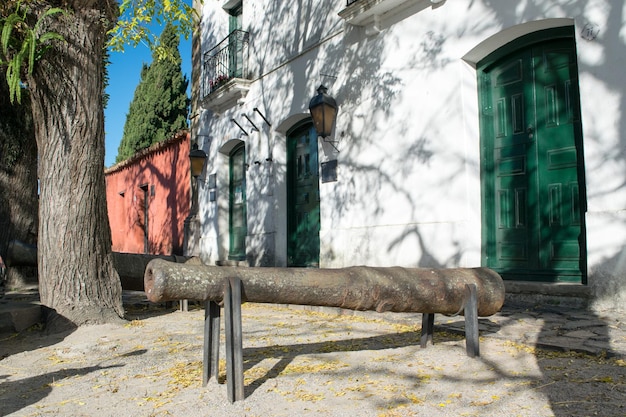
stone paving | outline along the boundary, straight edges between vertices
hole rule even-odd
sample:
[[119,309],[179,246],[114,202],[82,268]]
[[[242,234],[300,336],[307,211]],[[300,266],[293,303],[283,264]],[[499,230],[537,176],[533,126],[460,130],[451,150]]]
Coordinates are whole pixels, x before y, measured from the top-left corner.
[[[556,305],[529,302],[526,297],[522,301],[516,300],[516,295],[507,295],[507,299],[501,311],[491,317],[479,317],[479,332],[481,338],[488,337],[511,341],[549,350],[570,351],[609,357],[626,357],[626,311],[612,311],[595,312],[581,305],[572,304]],[[465,322],[462,316],[435,315],[435,331],[445,331],[464,335]],[[385,320],[421,324],[421,314],[383,313]],[[328,312],[334,310],[339,314],[373,315],[379,313],[369,312],[356,312],[338,309],[293,306],[293,308],[318,309]]]
[[[601,356],[626,358],[626,312],[615,311],[595,312],[583,306],[565,305],[536,304],[528,301],[517,301],[514,296],[509,296],[500,312],[492,316],[479,318],[479,332],[481,338],[488,337],[511,341],[549,350],[578,352]],[[373,317],[379,316],[386,320],[409,324],[421,323],[421,314],[405,313],[390,313],[360,312],[324,307],[290,306],[297,309],[314,310],[339,314],[352,314]],[[465,323],[463,316],[455,316],[435,315],[435,331],[445,331],[464,335]]]
[[[626,357],[626,313],[618,311],[595,312],[581,306],[563,305],[555,305],[517,301],[514,296],[507,296],[507,300],[500,312],[492,316],[479,319],[480,338],[488,337],[502,339],[546,349],[578,352],[611,357]],[[35,322],[38,318],[31,313],[36,306],[37,292],[32,290],[20,293],[8,293],[5,299],[0,302],[0,333],[15,331],[11,326],[11,319],[22,331],[31,320]],[[421,314],[358,312],[329,308],[302,306],[291,306],[295,308],[333,312],[337,314],[377,315],[387,320],[421,325]],[[442,315],[435,315],[435,331],[446,331],[464,334],[464,318],[460,316],[450,317]],[[136,307],[150,304],[143,292],[124,291],[124,305]],[[158,308],[163,306],[151,304],[149,308]]]
[[[595,312],[586,309],[565,306],[533,305],[508,301],[499,313],[493,316],[479,319],[480,337],[491,337],[509,340],[542,348],[555,350],[572,351],[598,355],[626,357],[626,313],[617,311]],[[441,327],[463,332],[464,326],[463,318],[455,318],[439,317],[436,323]]]

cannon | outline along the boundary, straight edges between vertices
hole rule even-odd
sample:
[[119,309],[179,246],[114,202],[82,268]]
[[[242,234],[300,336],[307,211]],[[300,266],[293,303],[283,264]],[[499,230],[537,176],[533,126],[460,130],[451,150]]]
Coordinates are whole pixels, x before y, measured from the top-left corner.
[[217,377],[221,304],[225,307],[225,318],[228,397],[231,402],[244,399],[241,315],[241,303],[246,302],[322,306],[365,311],[422,313],[422,333],[420,343],[423,348],[432,341],[434,314],[465,314],[466,351],[469,357],[479,356],[478,316],[489,316],[499,311],[504,303],[505,291],[504,284],[499,274],[487,268],[460,268],[438,269],[362,266],[334,269],[292,268],[245,268],[183,264],[154,259],[147,266],[144,279],[145,292],[150,301],[157,302],[186,299],[206,302],[204,331],[203,386],[213,375]]
[[[174,262],[187,262],[191,257],[175,255],[161,255],[141,254],[113,252],[113,262],[120,278],[123,290],[143,291],[144,273],[149,262],[154,259],[162,259]],[[9,241],[7,253],[7,258],[5,261],[7,267],[26,266],[37,266],[37,247],[17,240]]]
[[253,267],[246,268],[182,264],[156,259],[148,264],[145,271],[144,286],[148,299],[153,302],[173,301],[183,299],[221,302],[224,294],[224,281],[232,277],[238,277],[242,282],[242,301],[266,303],[336,307],[353,310],[385,312],[425,312],[448,314],[455,314],[462,310],[466,284],[476,284],[478,293],[478,316],[490,316],[499,311],[504,301],[504,283],[496,272],[486,268],[466,268],[432,269],[392,267],[368,267],[362,266],[334,269]]
[[29,266],[37,266],[37,246],[29,244],[17,240],[13,240],[9,242],[7,250],[7,258],[5,261],[6,267]]

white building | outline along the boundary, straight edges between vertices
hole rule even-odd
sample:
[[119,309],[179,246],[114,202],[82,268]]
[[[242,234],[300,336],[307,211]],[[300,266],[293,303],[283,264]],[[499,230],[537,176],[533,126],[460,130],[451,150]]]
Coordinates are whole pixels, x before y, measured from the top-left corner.
[[[626,7],[618,0],[497,0],[347,0],[302,0],[291,2],[264,0],[208,0],[196,5],[202,19],[194,44],[193,140],[209,155],[199,182],[199,231],[194,242],[205,263],[277,266],[341,267],[354,265],[424,267],[492,267],[509,280],[572,284],[592,294],[596,307],[620,307],[626,299],[626,119],[621,115],[626,103]],[[317,138],[307,106],[322,83],[339,106],[334,132],[327,139]],[[537,285],[539,293],[555,286]]]

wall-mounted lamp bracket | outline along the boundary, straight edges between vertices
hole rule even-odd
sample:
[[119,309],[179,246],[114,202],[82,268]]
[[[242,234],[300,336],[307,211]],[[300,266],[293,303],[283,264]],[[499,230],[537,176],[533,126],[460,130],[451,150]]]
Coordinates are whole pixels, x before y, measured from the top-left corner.
[[335,141],[327,140],[327,138],[322,137],[322,140],[326,143],[330,144],[335,150],[338,154],[340,152],[336,145],[334,145],[339,143],[339,141]]
[[271,127],[272,125],[266,118],[259,110],[259,109],[255,107],[253,110],[254,111],[258,113],[265,122],[267,125]]
[[246,114],[242,114],[243,117],[247,119],[250,124],[251,124],[253,128],[252,130],[255,131],[259,131],[259,130],[256,126],[250,119]]
[[242,132],[247,136],[249,136],[245,129],[243,129],[243,128],[234,118],[230,120],[232,121],[230,122],[232,122],[237,125]]

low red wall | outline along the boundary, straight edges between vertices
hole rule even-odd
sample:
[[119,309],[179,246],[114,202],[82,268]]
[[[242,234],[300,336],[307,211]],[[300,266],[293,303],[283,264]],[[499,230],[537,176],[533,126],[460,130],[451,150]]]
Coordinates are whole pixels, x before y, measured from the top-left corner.
[[[190,134],[184,131],[165,141],[154,145],[128,160],[111,167],[105,171],[107,195],[108,213],[112,236],[112,250],[118,252],[161,254],[168,255],[175,254],[182,255],[184,231],[184,220],[188,216],[190,207],[190,164],[188,155],[190,151]],[[147,208],[147,229],[146,226],[146,206]],[[147,249],[145,238],[147,234]]]

